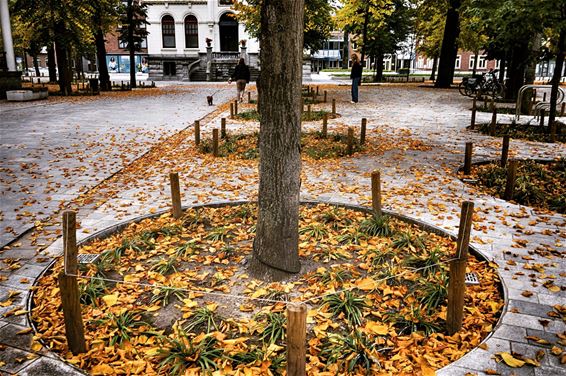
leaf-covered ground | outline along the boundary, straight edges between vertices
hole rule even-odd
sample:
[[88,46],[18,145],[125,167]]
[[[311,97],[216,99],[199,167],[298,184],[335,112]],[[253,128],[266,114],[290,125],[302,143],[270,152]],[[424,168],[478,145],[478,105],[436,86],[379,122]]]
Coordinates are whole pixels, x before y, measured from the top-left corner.
[[[517,177],[514,189],[513,200],[520,204],[553,211],[564,214],[566,214],[566,160],[563,159],[552,162],[546,163],[541,163],[530,160],[520,160],[517,170]],[[473,166],[471,178],[478,179],[476,185],[486,190],[488,194],[499,197],[502,197],[505,190],[507,178],[507,169],[495,163],[480,165]]]
[[255,224],[256,205],[246,204],[230,207],[189,209],[181,220],[173,220],[169,214],[128,226],[122,233],[83,246],[79,252],[102,254],[97,262],[81,269],[80,289],[89,352],[75,357],[67,350],[56,276],[62,268],[60,261],[36,288],[32,316],[40,333],[37,337],[70,362],[94,374],[201,374],[206,368],[220,375],[281,374],[285,366],[285,306],[288,301],[304,302],[308,305],[307,360],[308,374],[333,375],[337,373],[366,374],[427,374],[457,359],[476,346],[492,330],[503,305],[498,289],[498,280],[492,265],[470,258],[468,269],[480,275],[481,285],[467,287],[464,329],[451,337],[444,333],[448,263],[455,253],[455,243],[447,238],[426,232],[398,220],[327,205],[301,207],[300,254],[303,270],[301,275],[283,283],[265,283],[249,277],[246,271],[246,259],[251,253]]

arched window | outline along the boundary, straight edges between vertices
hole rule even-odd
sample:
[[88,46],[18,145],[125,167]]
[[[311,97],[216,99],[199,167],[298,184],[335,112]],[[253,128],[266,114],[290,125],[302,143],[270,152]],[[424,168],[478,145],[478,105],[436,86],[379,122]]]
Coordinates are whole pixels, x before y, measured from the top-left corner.
[[219,22],[220,36],[220,43],[221,51],[238,51],[238,46],[239,42],[238,35],[238,23],[234,17],[234,14],[228,13],[224,13],[220,18]]
[[162,18],[161,24],[162,22],[162,28],[163,48],[175,48],[175,24],[174,20],[172,16],[167,15]]
[[198,22],[196,16],[190,15],[185,18],[185,48],[198,48]]

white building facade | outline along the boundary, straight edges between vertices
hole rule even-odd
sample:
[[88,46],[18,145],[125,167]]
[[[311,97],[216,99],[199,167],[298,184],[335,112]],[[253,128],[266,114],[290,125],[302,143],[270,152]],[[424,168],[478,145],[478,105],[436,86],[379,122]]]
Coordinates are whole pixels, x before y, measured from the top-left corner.
[[231,8],[232,0],[148,0],[143,2],[147,5],[148,34],[147,39],[149,74],[151,80],[217,81],[227,79],[239,58],[243,57],[252,69],[252,76],[257,76],[259,42],[248,35],[243,24],[239,23],[235,17],[235,13]]

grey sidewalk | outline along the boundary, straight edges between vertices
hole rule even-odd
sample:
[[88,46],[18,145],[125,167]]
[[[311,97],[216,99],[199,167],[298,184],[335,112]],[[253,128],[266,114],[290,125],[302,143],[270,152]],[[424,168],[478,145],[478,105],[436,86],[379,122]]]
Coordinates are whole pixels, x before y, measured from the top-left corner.
[[[462,200],[473,200],[478,210],[472,242],[488,259],[496,262],[508,295],[509,306],[500,324],[486,342],[486,349],[477,348],[450,365],[438,371],[438,375],[484,374],[488,370],[495,370],[504,375],[565,375],[565,369],[550,352],[550,347],[525,338],[532,335],[556,343],[558,335],[566,330],[564,322],[548,316],[554,304],[566,304],[565,291],[551,292],[542,284],[553,275],[555,285],[564,286],[566,216],[557,214],[544,214],[481,194],[460,182],[454,172],[462,162],[465,141],[474,141],[476,159],[496,159],[501,141],[464,130],[469,121],[469,101],[453,91],[439,91],[391,86],[361,88],[362,103],[350,106],[347,87],[331,94],[338,98],[338,112],[343,116],[328,123],[330,129],[339,124],[358,126],[362,117],[368,117],[368,136],[383,135],[390,141],[389,149],[381,155],[367,155],[335,161],[303,165],[304,175],[301,197],[368,205],[369,173],[377,167],[382,171],[384,202],[389,209],[424,220],[453,232],[457,230],[459,207]],[[20,291],[10,307],[0,307],[0,314],[12,313],[0,319],[0,342],[8,348],[0,358],[5,364],[0,371],[30,375],[72,374],[73,370],[43,349],[38,355],[31,351],[31,333],[15,334],[28,327],[25,314],[13,314],[20,309],[24,310],[30,287],[34,279],[61,249],[59,240],[37,255],[37,247],[24,241],[22,245],[3,252],[5,281],[0,281],[0,302],[12,291]],[[257,189],[257,170],[230,165],[218,160],[204,160],[200,157],[175,161],[184,186],[183,202],[187,204],[240,199],[254,199]],[[154,209],[167,207],[169,199],[165,186],[165,171],[152,171],[141,179],[127,186],[122,186],[100,207],[85,207],[80,209],[82,237],[122,220],[145,214]],[[167,99],[157,100],[158,110],[154,107],[143,113],[168,135],[184,127],[181,114],[160,119],[150,111],[171,113],[178,111],[189,117],[195,109],[181,109],[182,95]],[[512,156],[547,158],[558,155],[566,156],[565,146],[512,140]],[[545,354],[540,367],[509,368],[493,359],[493,353],[511,350],[532,357],[540,350]],[[429,146],[432,150],[404,148],[413,139]],[[133,114],[121,113],[113,123],[127,123]],[[249,131],[251,126],[229,122],[228,129],[245,128]],[[84,110],[109,113],[94,104]],[[206,131],[219,121],[219,116],[202,127]],[[544,265],[544,272],[532,271],[532,265]],[[479,121],[488,121],[491,114],[479,114]],[[110,120],[105,130],[117,131]],[[146,140],[156,134],[146,130]],[[150,107],[152,98],[148,98],[144,105]],[[73,126],[68,126],[67,134],[72,135]],[[533,292],[529,297],[522,294],[526,290]],[[118,114],[115,106],[108,111]]]

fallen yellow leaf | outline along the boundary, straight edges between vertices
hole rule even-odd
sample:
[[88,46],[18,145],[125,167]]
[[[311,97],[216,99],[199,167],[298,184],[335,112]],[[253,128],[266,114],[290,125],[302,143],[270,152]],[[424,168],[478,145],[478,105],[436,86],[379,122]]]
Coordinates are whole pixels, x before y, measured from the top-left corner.
[[504,362],[509,366],[513,368],[519,368],[523,366],[524,366],[525,362],[512,356],[510,353],[506,352],[500,352],[495,355],[499,355]]

